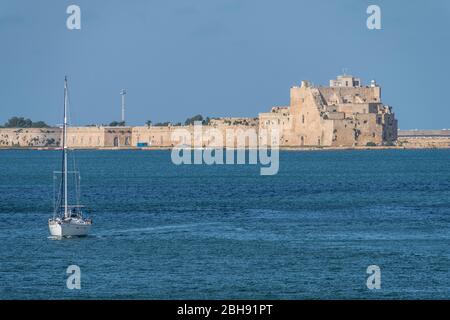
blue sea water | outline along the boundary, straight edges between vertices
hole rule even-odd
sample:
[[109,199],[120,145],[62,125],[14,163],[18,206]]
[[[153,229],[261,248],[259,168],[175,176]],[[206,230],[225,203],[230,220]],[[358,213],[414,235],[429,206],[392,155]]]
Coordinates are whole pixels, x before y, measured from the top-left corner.
[[[82,174],[82,199],[94,221],[91,235],[85,238],[53,240],[48,237],[47,221],[53,210],[53,171],[58,169],[62,159],[58,151],[0,150],[0,299],[320,299],[450,299],[450,150],[393,150],[281,152],[279,174],[261,177],[258,165],[172,165],[169,151],[76,151],[75,155]],[[81,268],[81,290],[68,290],[66,268],[73,263]],[[381,269],[381,290],[369,290],[366,285],[368,265],[378,265]]]

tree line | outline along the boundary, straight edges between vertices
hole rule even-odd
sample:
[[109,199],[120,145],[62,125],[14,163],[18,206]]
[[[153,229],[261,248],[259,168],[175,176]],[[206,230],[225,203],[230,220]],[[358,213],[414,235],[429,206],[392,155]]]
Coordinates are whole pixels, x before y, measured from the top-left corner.
[[[196,122],[200,122],[204,125],[206,125],[210,124],[211,118],[207,117],[205,119],[202,115],[198,114],[185,120],[184,125],[189,126],[187,125],[192,125]],[[168,125],[177,126],[181,126],[184,124],[180,122],[174,123],[173,123],[169,121],[167,122],[158,122],[154,124],[151,120],[147,120],[146,123],[147,126],[170,126]]]
[[[30,119],[26,119],[23,117],[16,117],[16,116],[9,119],[4,125],[0,125],[0,128],[49,128],[50,126],[43,121],[37,121],[35,122]],[[204,125],[210,124],[211,119],[208,117],[204,118],[202,115],[198,114],[185,120],[184,125],[192,125],[196,122],[200,122]],[[158,122],[153,124],[151,120],[147,120],[146,123],[147,126],[181,126],[184,124],[180,122],[175,123],[169,122]],[[126,125],[124,121],[113,121],[107,126],[118,127],[124,126]],[[86,126],[97,126],[93,124],[90,124]]]
[[26,119],[23,117],[11,117],[2,127],[0,124],[0,127],[5,128],[47,128],[51,126],[47,125],[44,121],[37,121],[35,122],[30,119]]

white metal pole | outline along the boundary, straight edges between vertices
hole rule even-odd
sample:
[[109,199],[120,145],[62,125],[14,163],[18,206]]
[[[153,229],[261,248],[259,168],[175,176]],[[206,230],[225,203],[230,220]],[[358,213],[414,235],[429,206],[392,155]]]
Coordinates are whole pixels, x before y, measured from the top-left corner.
[[121,121],[124,122],[125,122],[125,96],[126,92],[125,89],[122,89],[121,94],[120,92],[122,99],[122,117]]
[[125,121],[125,116],[124,103],[124,99],[125,97],[122,93],[122,122]]
[[67,136],[67,77],[65,77],[65,85],[64,112],[64,125],[63,131],[64,129],[63,149],[64,155],[64,215],[67,219],[68,215],[68,189],[67,176],[68,178],[67,169],[67,142],[66,144]]

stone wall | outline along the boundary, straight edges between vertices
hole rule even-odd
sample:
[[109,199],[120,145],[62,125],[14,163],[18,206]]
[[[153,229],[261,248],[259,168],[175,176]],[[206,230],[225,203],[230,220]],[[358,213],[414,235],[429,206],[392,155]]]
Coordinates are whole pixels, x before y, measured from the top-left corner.
[[105,135],[104,142],[104,147],[115,147],[115,148],[119,147],[127,148],[132,147],[132,133],[133,127],[103,127]]
[[94,126],[92,127],[69,127],[67,130],[67,144],[69,148],[100,148],[104,147],[109,148],[132,147],[132,127],[112,127]]
[[450,136],[433,137],[427,136],[409,137],[411,136],[405,137],[399,136],[397,145],[401,147],[408,148],[450,148]]
[[103,147],[105,144],[105,135],[103,127],[69,127],[67,130],[67,144],[69,148],[88,148]]
[[0,148],[3,147],[58,147],[60,143],[61,139],[61,128],[0,128]]
[[192,125],[190,126],[163,126],[165,127],[151,126],[133,127],[132,132],[132,146],[165,147],[183,146],[200,147],[205,147],[226,146],[235,147],[239,145],[244,145],[247,147],[256,147],[258,143],[258,126],[234,125],[226,125],[204,126],[199,127]]
[[440,130],[399,130],[398,132],[398,136],[399,138],[408,137],[450,137],[450,129],[444,129]]
[[402,147],[411,148],[450,148],[450,130],[398,130],[398,145]]
[[[67,130],[67,146],[70,148],[97,148],[132,147],[132,127],[106,127],[98,126],[96,127],[69,127]],[[0,147],[59,147],[62,140],[62,128],[0,128]]]

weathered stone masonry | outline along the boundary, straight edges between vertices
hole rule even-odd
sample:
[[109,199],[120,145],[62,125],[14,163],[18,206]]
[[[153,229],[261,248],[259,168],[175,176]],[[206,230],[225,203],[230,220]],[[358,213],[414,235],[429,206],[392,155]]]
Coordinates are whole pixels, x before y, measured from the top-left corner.
[[397,140],[397,122],[391,107],[384,105],[381,101],[381,88],[373,81],[369,87],[362,87],[360,79],[350,76],[341,76],[336,80],[332,80],[329,87],[313,87],[306,80],[299,86],[291,87],[290,106],[272,108],[271,113],[263,113],[259,114],[260,124],[260,129],[269,129],[274,126],[280,126],[281,133],[280,146],[318,146],[345,147],[392,144]]
[[[196,145],[207,146],[216,142],[206,133],[212,129],[220,131],[225,138],[227,129],[243,134],[248,134],[250,128],[258,134],[264,131],[270,132],[276,127],[279,131],[279,142],[281,147],[346,147],[382,145],[391,145],[397,142],[397,121],[391,107],[383,104],[381,98],[381,88],[373,80],[369,86],[362,86],[361,79],[348,75],[344,75],[330,81],[330,87],[313,86],[307,81],[302,81],[301,86],[295,86],[290,89],[290,105],[273,107],[270,112],[260,113],[258,118],[230,118],[212,119],[209,125],[203,128],[205,135]],[[171,140],[173,131],[182,129],[193,135],[193,126],[172,126],[113,127],[98,126],[88,127],[68,127],[68,146],[74,148],[128,148],[140,146],[157,147],[171,147],[180,142]],[[2,129],[0,131],[0,147],[59,147],[61,140],[61,128],[25,129]],[[252,146],[250,141],[245,146]]]

